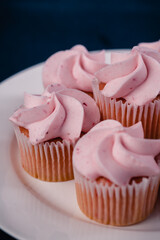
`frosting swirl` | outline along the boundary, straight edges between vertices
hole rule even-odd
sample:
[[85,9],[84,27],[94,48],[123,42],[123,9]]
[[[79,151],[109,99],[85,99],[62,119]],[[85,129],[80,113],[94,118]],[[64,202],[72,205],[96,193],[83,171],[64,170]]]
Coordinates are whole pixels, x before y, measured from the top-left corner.
[[111,63],[103,68],[95,74],[99,81],[105,83],[105,86],[102,91],[102,94],[107,97],[120,98],[124,98],[130,103],[140,106],[152,101],[159,94],[160,90],[160,83],[159,79],[160,73],[160,53],[152,49],[141,47],[135,47],[128,53],[124,53],[126,52],[121,53],[111,52]]
[[144,42],[139,44],[138,46],[143,47],[150,48],[159,52],[160,52],[160,40],[153,42]]
[[109,180],[115,184],[120,185],[124,185],[128,184],[133,177],[154,176],[160,174],[160,169],[157,164],[154,158],[160,151],[160,140],[156,140],[144,139],[142,126],[141,121],[130,127],[124,127],[118,122],[114,120],[106,120],[101,122],[94,127],[84,136],[79,140],[75,147],[73,154],[73,162],[75,169],[88,179],[95,180],[99,177],[104,177]]
[[11,121],[17,125],[25,128],[29,130],[29,138],[31,143],[35,144],[59,137],[63,139],[71,140],[76,139],[80,137],[81,132],[86,132],[90,130],[95,124],[99,122],[100,116],[98,108],[94,100],[86,94],[78,90],[69,89],[59,84],[52,84],[47,87],[44,91],[42,95],[33,95],[26,93],[24,95],[24,105],[19,108],[10,118]]
[[85,47],[81,45],[77,45],[75,46],[69,50],[63,51],[58,52],[52,55],[45,63],[45,64],[43,68],[42,77],[44,87],[52,83],[60,83],[64,85],[69,88],[73,88],[81,90],[88,92],[92,92],[92,88],[91,81],[94,77],[94,73],[98,71],[100,69],[105,66],[105,51],[101,51],[97,53],[89,53]]

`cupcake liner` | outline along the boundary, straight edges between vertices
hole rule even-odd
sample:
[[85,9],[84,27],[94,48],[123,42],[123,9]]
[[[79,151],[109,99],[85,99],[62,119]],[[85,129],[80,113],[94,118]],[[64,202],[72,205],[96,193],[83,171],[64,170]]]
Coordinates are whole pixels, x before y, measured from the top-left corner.
[[113,119],[118,121],[122,123],[123,126],[128,127],[140,121],[142,122],[144,133],[145,138],[157,139],[160,138],[160,101],[155,99],[154,101],[147,104],[143,106],[138,106],[128,103],[126,102],[128,101],[123,102],[123,100],[118,100],[111,98],[106,97],[102,95],[100,90],[99,89],[99,84],[97,79],[94,79],[92,84],[93,88],[93,90],[94,98],[100,110],[102,120],[109,119]]
[[91,219],[104,224],[108,224],[118,226],[124,226],[134,224],[143,220],[151,213],[156,201],[157,197],[158,190],[159,184],[159,176],[150,177],[148,178],[143,177],[141,182],[137,183],[134,181],[126,186],[121,186],[109,185],[107,181],[104,185],[104,183],[97,183],[97,181],[92,181],[87,179],[83,176],[76,170],[74,170],[76,189],[77,198],[78,204],[80,208],[85,215]]
[[20,151],[21,163],[26,172],[27,172],[32,176],[41,180],[46,181],[56,182],[59,181],[65,181],[70,180],[74,178],[73,172],[72,161],[72,153],[75,143],[75,141],[71,141],[63,140],[61,143],[60,141],[48,143],[50,142],[48,142],[32,145],[27,137],[20,131],[19,127],[15,127],[15,133],[17,138],[18,144]]

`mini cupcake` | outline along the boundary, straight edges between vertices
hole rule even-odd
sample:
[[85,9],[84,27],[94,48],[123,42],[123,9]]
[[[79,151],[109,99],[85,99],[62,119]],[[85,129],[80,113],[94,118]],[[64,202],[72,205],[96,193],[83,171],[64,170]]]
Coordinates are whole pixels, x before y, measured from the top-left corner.
[[160,138],[160,100],[159,102],[160,94],[159,96],[160,88],[160,53],[154,50],[148,48],[138,47],[134,47],[131,52],[127,53],[111,53],[111,64],[105,67],[96,73],[96,78],[93,82],[93,87],[94,97],[100,109],[101,113],[102,119],[114,119],[119,121],[125,126],[130,126],[134,124],[139,121],[141,121],[144,129],[144,133],[146,138]]
[[85,47],[81,45],[77,45],[75,46],[69,50],[63,51],[58,52],[54,54],[49,58],[47,60],[44,65],[42,74],[42,78],[44,87],[48,87],[46,86],[53,83],[59,83],[64,85],[69,88],[78,89],[87,93],[92,96],[92,83],[91,83],[94,76],[94,73],[98,71],[100,69],[105,66],[105,52],[104,50],[97,53],[89,53]]
[[24,105],[19,108],[10,118],[10,119],[14,124],[15,131],[20,151],[21,161],[23,168],[31,175],[36,178],[46,181],[64,181],[73,179],[72,157],[72,153],[75,143],[79,137],[91,129],[95,124],[99,122],[100,116],[98,108],[94,100],[86,94],[78,90],[69,89],[59,84],[52,84],[45,89],[42,95],[33,95],[25,93],[24,96]]
[[73,164],[77,197],[78,205],[84,214],[91,219],[101,223],[119,226],[124,226],[137,223],[148,217],[152,211],[156,202],[160,176],[160,169],[156,162],[155,158],[160,151],[160,140],[154,140],[144,139],[142,126],[140,122],[128,128],[124,127],[118,122],[114,120],[106,120],[99,123],[77,142],[73,154]]

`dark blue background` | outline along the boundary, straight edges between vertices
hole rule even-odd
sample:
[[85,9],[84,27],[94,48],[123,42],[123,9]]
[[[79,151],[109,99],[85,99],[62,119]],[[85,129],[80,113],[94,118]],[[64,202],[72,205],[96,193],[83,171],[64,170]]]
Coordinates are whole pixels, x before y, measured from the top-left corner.
[[[90,50],[114,48],[129,48],[143,41],[157,41],[160,37],[160,0],[114,0],[110,1],[104,0],[57,0],[53,1],[49,0],[0,0],[0,81],[25,68],[43,61],[56,51],[69,48],[76,44],[80,43],[84,45]],[[9,239],[0,232],[0,239]]]

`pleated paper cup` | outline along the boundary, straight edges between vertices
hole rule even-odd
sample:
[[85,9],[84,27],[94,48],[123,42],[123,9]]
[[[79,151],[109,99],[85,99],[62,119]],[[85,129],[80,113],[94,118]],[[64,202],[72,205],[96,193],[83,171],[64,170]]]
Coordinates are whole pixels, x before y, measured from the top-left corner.
[[32,176],[41,180],[53,182],[64,181],[70,180],[74,178],[73,172],[72,161],[72,154],[75,143],[75,141],[67,141],[67,140],[52,142],[47,142],[34,145],[31,144],[28,137],[23,133],[20,130],[20,128],[15,126],[16,127],[14,127],[20,153],[21,163],[25,171],[29,173]]
[[139,106],[128,103],[126,100],[110,98],[103,96],[99,88],[99,84],[97,79],[94,79],[92,83],[93,89],[94,98],[99,108],[101,115],[101,119],[104,120],[109,119],[113,119],[119,121],[123,126],[128,127],[140,121],[141,121],[143,126],[144,132],[144,137],[146,138],[155,139],[159,139],[160,137],[160,99],[158,98],[157,98],[153,101],[143,106]]
[[74,170],[76,190],[78,204],[81,210],[85,215],[91,219],[103,224],[107,224],[117,226],[125,226],[134,224],[139,222],[143,220],[149,216],[153,209],[157,198],[158,189],[159,185],[159,176],[144,178],[146,177],[142,177],[140,182],[132,181],[132,183],[125,186],[117,186],[113,184],[109,184],[107,180],[101,182],[89,180],[83,176],[76,170]]

